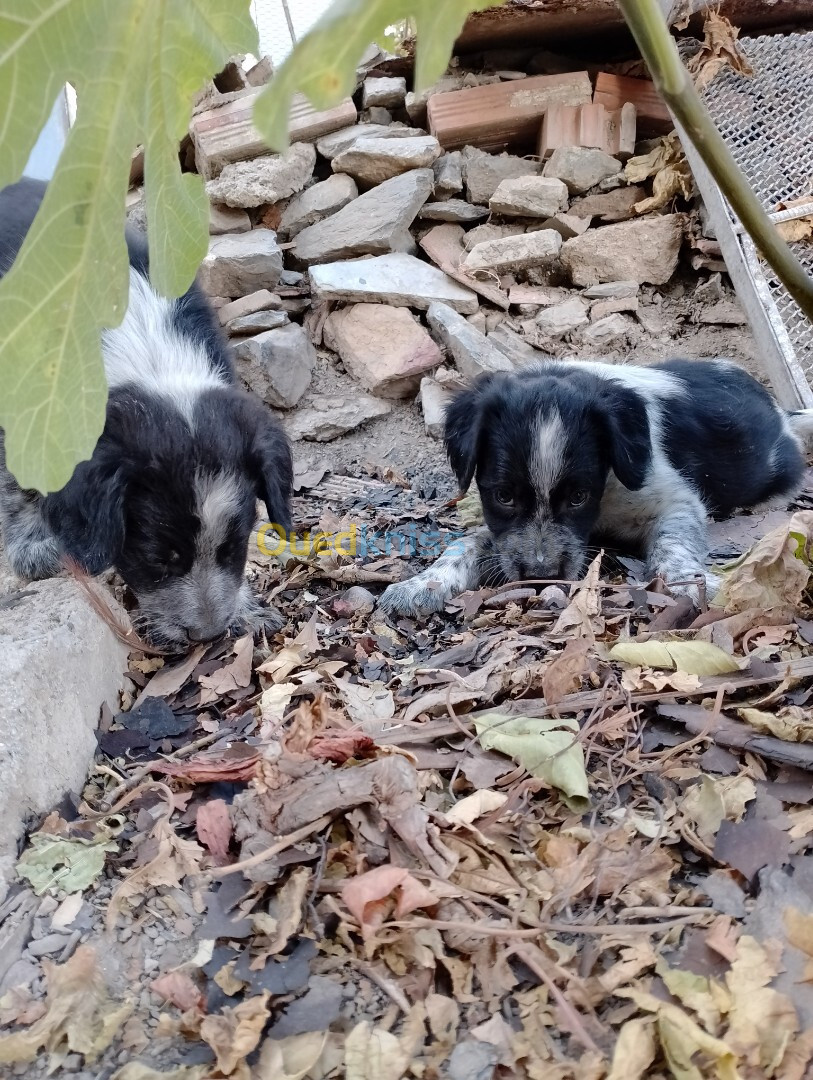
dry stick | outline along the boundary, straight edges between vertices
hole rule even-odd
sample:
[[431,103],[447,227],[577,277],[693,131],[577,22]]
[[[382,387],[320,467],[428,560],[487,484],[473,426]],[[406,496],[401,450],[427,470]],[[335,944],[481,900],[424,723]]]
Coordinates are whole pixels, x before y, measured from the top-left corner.
[[207,873],[214,878],[220,878],[249,869],[262,863],[282,852],[330,824],[332,820],[332,816],[328,814],[323,816],[312,823],[282,837],[271,846],[245,860],[223,867],[211,869]]
[[381,929],[395,928],[432,929],[455,931],[477,936],[515,938],[521,940],[532,940],[545,933],[588,935],[607,935],[634,936],[643,933],[661,933],[702,921],[716,914],[710,907],[685,916],[660,923],[643,923],[632,925],[563,923],[556,921],[545,922],[540,928],[520,929],[483,923],[472,923],[416,918],[410,921],[404,920],[389,921],[382,924]]
[[[153,771],[155,762],[151,762],[139,768],[124,782],[120,784],[108,797],[103,805],[109,807],[126,792],[137,785]],[[210,733],[179,749],[161,759],[167,761],[177,761],[189,756],[197,750],[205,747],[223,736],[223,732]],[[104,815],[111,813],[114,809],[104,809]]]
[[571,1003],[567,1001],[564,995],[528,950],[521,947],[515,947],[511,951],[547,988],[568,1021],[573,1037],[589,1051],[598,1053],[599,1049],[585,1027],[582,1017]]
[[407,1015],[410,1011],[410,1003],[399,987],[393,982],[367,962],[351,957],[351,961],[361,973],[373,982],[388,995],[393,1002]]

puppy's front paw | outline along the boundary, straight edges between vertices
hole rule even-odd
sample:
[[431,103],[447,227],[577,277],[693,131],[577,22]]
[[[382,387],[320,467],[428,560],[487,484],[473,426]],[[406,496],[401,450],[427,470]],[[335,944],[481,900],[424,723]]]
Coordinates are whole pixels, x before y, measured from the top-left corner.
[[442,610],[447,600],[451,598],[442,588],[436,578],[433,579],[423,572],[408,580],[389,585],[380,598],[378,603],[385,613],[391,616],[401,617],[405,616],[414,617],[427,616],[435,612]]
[[[687,596],[698,608],[702,606],[701,600],[708,604],[720,589],[721,579],[712,573],[699,569],[692,574],[685,573],[680,580],[676,580],[676,575],[672,572],[661,571],[652,576],[659,576],[666,581],[670,592],[675,596]],[[697,584],[688,583],[691,576],[704,581],[704,589],[698,579]],[[676,584],[670,584],[673,579]]]

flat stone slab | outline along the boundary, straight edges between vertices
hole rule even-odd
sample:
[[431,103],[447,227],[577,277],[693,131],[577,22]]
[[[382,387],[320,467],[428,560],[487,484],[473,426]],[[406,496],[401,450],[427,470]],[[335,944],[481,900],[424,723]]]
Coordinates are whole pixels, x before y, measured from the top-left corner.
[[396,139],[363,137],[357,140],[351,146],[334,157],[332,167],[335,173],[348,173],[364,186],[376,185],[412,169],[431,167],[441,153],[440,143],[432,136],[417,136],[412,138]]
[[309,407],[302,408],[283,423],[286,431],[292,441],[304,440],[322,442],[329,441],[356,429],[376,418],[387,415],[391,412],[392,406],[383,400],[366,394],[357,394],[352,397],[344,397],[332,395],[314,395]]
[[263,289],[271,290],[276,287],[283,269],[283,258],[274,231],[266,229],[255,229],[246,233],[215,236],[210,239],[209,250],[202,263],[199,272],[199,281],[204,291],[209,295],[233,298],[242,297]]
[[206,183],[206,191],[211,201],[235,208],[251,208],[275,203],[302,190],[312,175],[316,159],[316,151],[312,144],[305,142],[296,142],[283,154],[268,155],[226,165],[218,178]]
[[575,285],[588,286],[609,282],[633,282],[660,285],[668,282],[676,269],[683,238],[683,215],[661,215],[651,214],[641,219],[609,225],[594,229],[564,243],[561,250],[561,261]]
[[310,268],[312,294],[316,299],[352,302],[376,302],[425,310],[433,303],[439,301],[464,314],[471,314],[478,310],[478,300],[475,293],[436,268],[408,254],[396,253],[374,258],[330,263]]
[[240,378],[248,388],[273,407],[284,409],[292,408],[298,403],[310,384],[316,361],[316,351],[309,337],[300,325],[292,323],[243,340],[234,346],[235,368]]
[[568,207],[568,191],[564,182],[553,177],[535,176],[525,176],[505,180],[501,182],[489,201],[490,211],[507,216],[547,218]]
[[279,231],[282,237],[293,239],[305,228],[320,221],[336,213],[358,196],[358,187],[351,176],[342,173],[331,176],[327,179],[308,188],[292,198],[284,211],[280,220]]
[[389,139],[410,138],[427,133],[423,130],[402,124],[393,124],[385,125],[361,123],[344,128],[325,136],[317,141],[316,146],[319,154],[330,160],[361,138],[384,138]]
[[490,212],[488,208],[474,205],[463,200],[451,198],[443,201],[425,203],[418,213],[418,219],[423,220],[461,224],[466,224],[481,221],[488,217]]
[[533,232],[480,243],[470,250],[462,265],[463,269],[469,272],[488,270],[503,272],[526,269],[545,264],[557,256],[562,246],[562,236],[555,230],[538,230]]
[[431,306],[427,314],[427,320],[431,328],[448,351],[461,373],[470,379],[487,372],[513,371],[513,365],[499,350],[495,348],[481,332],[461,315],[446,305],[438,303]]

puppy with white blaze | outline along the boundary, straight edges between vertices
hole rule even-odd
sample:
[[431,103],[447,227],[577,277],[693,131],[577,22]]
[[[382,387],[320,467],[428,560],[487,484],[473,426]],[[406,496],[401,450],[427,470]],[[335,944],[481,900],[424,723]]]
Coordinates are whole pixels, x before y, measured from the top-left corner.
[[[289,443],[263,404],[238,387],[228,350],[208,301],[195,284],[178,300],[163,299],[150,285],[146,241],[140,234],[127,234],[130,269],[129,304],[122,324],[102,334],[102,350],[109,391],[104,430],[90,459],[79,464],[64,489],[46,496],[20,488],[6,467],[0,430],[0,532],[10,567],[23,578],[38,579],[58,574],[69,557],[92,575],[114,567],[138,598],[135,627],[157,646],[174,650],[264,623],[276,628],[282,623],[274,609],[264,607],[252,593],[244,576],[257,499],[264,501],[270,520],[289,531],[292,464]],[[46,191],[43,183],[25,179],[0,192],[0,276],[9,269]]]
[[470,588],[522,580],[578,580],[586,569],[588,548],[603,547],[644,559],[648,578],[662,577],[673,591],[698,599],[698,578],[715,591],[717,580],[707,572],[707,519],[766,504],[786,505],[800,490],[805,464],[805,443],[813,434],[813,409],[786,413],[754,378],[731,362],[674,360],[645,367],[574,361],[543,363],[512,374],[483,375],[448,406],[445,428],[446,449],[462,492],[476,479],[486,526],[452,545],[434,565],[410,579],[387,587],[381,605],[392,614],[418,615],[440,610],[449,599]]

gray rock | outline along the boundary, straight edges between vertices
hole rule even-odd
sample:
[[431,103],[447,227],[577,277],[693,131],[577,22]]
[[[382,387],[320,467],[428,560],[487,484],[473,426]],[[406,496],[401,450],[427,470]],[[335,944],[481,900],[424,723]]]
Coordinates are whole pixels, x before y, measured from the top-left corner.
[[262,289],[224,304],[220,306],[218,313],[221,324],[225,324],[244,316],[271,309],[279,309],[281,305],[280,297],[266,289]]
[[552,337],[561,337],[587,324],[588,320],[588,304],[579,297],[575,296],[563,302],[544,309],[536,318],[536,325],[542,333]]
[[210,207],[209,230],[210,235],[237,234],[249,231],[251,227],[251,222],[249,216],[244,210],[219,205],[212,203]]
[[427,332],[406,308],[379,304],[358,304],[332,312],[324,323],[324,339],[327,346],[337,352],[349,373],[377,397],[398,398],[413,396],[425,374],[441,364],[442,356],[438,347]]
[[199,281],[204,291],[212,296],[241,297],[261,289],[273,289],[278,283],[283,268],[283,259],[274,231],[265,229],[255,229],[247,233],[239,234],[226,234],[210,239],[209,250],[200,267]]
[[593,285],[584,290],[582,294],[585,299],[592,300],[600,300],[631,297],[637,296],[640,288],[638,281],[614,281],[608,283]]
[[462,172],[468,200],[476,204],[487,204],[502,181],[520,177],[538,175],[541,170],[540,163],[507,154],[493,155],[467,145],[462,152]]
[[677,266],[683,235],[683,217],[679,215],[649,215],[640,219],[589,230],[581,236],[564,242],[561,251],[561,261],[575,285],[586,286],[604,282],[635,281],[639,283],[664,284],[671,278]]
[[584,193],[607,177],[619,172],[622,168],[622,162],[598,149],[581,147],[562,147],[556,149],[546,163],[543,172],[544,177],[558,178],[565,183],[571,195]]
[[242,341],[234,347],[233,352],[237,373],[247,387],[270,405],[283,409],[291,408],[297,404],[310,384],[316,361],[316,352],[310,339],[301,326],[293,323]]
[[568,201],[568,191],[566,185],[559,179],[541,176],[524,176],[503,180],[499,185],[489,201],[489,208],[493,212],[509,216],[547,218],[566,208]]
[[430,438],[442,439],[444,434],[446,409],[455,395],[445,386],[432,377],[427,376],[422,379],[420,386],[420,401],[423,415],[425,432]]
[[435,197],[443,199],[457,194],[463,191],[462,156],[460,151],[446,152],[434,162],[433,167],[435,178]]
[[316,151],[311,143],[296,142],[283,154],[274,154],[226,165],[218,178],[207,182],[206,187],[210,200],[232,207],[249,208],[275,203],[302,190],[312,175],[316,159]]
[[284,210],[280,220],[279,231],[281,236],[286,239],[293,239],[305,228],[325,219],[340,210],[358,196],[358,188],[353,178],[345,174],[338,174],[329,177],[324,181],[313,185],[292,198]]
[[442,302],[467,315],[478,310],[478,300],[476,294],[436,268],[408,254],[395,253],[375,258],[333,263],[313,267],[310,272],[312,293],[315,299],[351,302],[380,302],[399,307],[412,307],[423,311],[436,301]]
[[417,93],[411,91],[407,93],[405,100],[406,110],[412,122],[421,124],[425,123],[427,116],[427,103],[430,97],[438,93],[443,93],[464,88],[464,75],[455,74],[444,76],[432,85]]
[[553,229],[559,233],[563,240],[570,239],[583,233],[590,227],[591,219],[587,217],[578,217],[573,213],[560,212],[542,222],[542,228]]
[[402,77],[369,77],[364,80],[362,91],[362,107],[366,109],[375,106],[381,106],[389,108],[398,108],[404,104],[406,93],[406,80]]
[[582,217],[596,217],[603,225],[636,218],[634,206],[646,198],[646,191],[642,186],[634,185],[618,188],[610,192],[593,194],[573,201],[570,208],[572,213]]
[[383,400],[364,394],[356,394],[352,398],[333,395],[316,395],[311,399],[310,407],[301,409],[285,422],[286,431],[293,441],[303,440],[322,442],[329,441],[358,428],[372,420],[390,413],[393,406]]
[[636,326],[631,317],[621,314],[611,314],[593,323],[583,331],[581,337],[585,343],[597,346],[604,346],[612,342],[617,342],[627,339]]
[[505,238],[505,237],[521,235],[526,231],[524,224],[511,224],[499,225],[489,222],[482,225],[477,226],[467,232],[463,238],[464,247],[468,251],[472,250],[477,244]]
[[514,368],[519,368],[531,363],[538,363],[545,355],[534,348],[517,333],[502,323],[488,337],[489,343],[501,351],[511,362]]
[[428,309],[427,322],[438,338],[447,349],[459,370],[469,379],[486,372],[513,371],[512,363],[498,350],[494,347],[482,333],[462,316],[447,305],[438,303]]
[[[118,641],[89,605],[75,581],[61,578],[32,583],[15,596],[20,583],[8,571],[10,599],[0,618],[0,733],[0,902],[14,879],[17,845],[30,821],[53,809],[66,794],[80,794],[96,750],[95,734],[101,707],[105,702],[116,713],[129,650]],[[0,568],[0,579],[7,575]]]
[[430,135],[399,139],[359,138],[347,149],[336,155],[331,163],[334,172],[343,172],[352,176],[364,186],[376,185],[410,170],[430,167],[442,151],[438,140]]
[[562,246],[562,239],[559,233],[553,230],[540,230],[478,244],[467,254],[462,266],[467,271],[493,270],[499,273],[530,268],[548,262],[557,256]]
[[463,200],[451,198],[444,201],[425,203],[418,214],[419,219],[424,220],[458,223],[469,223],[482,220],[489,216],[489,208],[476,206]]
[[288,313],[282,310],[263,310],[250,314],[236,317],[227,323],[228,332],[234,336],[251,335],[281,327],[288,324],[289,320]]
[[729,300],[722,300],[706,308],[701,308],[697,315],[697,321],[702,324],[711,325],[747,325],[746,315],[735,301]]
[[381,107],[374,106],[367,110],[367,115],[371,124],[376,124],[382,126],[386,126],[392,123],[393,119],[392,115],[388,109]]
[[329,218],[308,227],[298,234],[293,251],[294,258],[304,267],[369,254],[414,251],[414,244],[409,229],[419,210],[432,192],[433,172],[429,169],[416,169],[386,181],[357,198]]
[[495,1070],[500,1059],[500,1052],[497,1047],[491,1044],[470,1038],[466,1038],[455,1046],[449,1058],[447,1066],[449,1080],[493,1080]]
[[384,138],[388,139],[413,138],[419,135],[426,135],[425,131],[402,124],[395,123],[387,125],[368,124],[360,123],[341,129],[317,140],[316,146],[320,155],[330,160],[343,151],[347,149],[360,138]]

